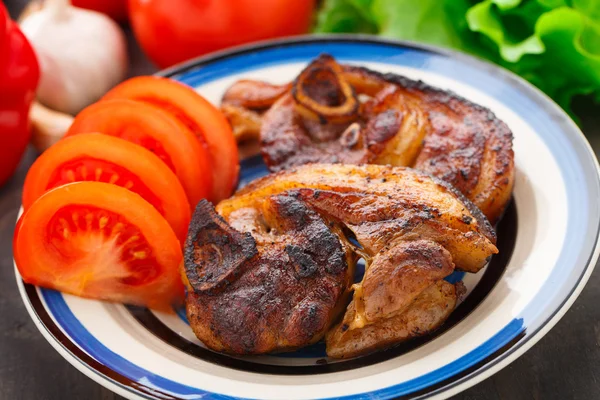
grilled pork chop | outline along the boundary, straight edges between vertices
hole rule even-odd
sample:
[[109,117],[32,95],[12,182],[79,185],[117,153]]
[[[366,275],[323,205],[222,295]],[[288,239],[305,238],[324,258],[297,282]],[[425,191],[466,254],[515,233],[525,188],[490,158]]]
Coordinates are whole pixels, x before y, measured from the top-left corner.
[[398,75],[382,74],[360,67],[339,64],[330,56],[322,55],[306,67],[291,85],[270,85],[263,82],[245,80],[234,84],[223,97],[223,109],[237,132],[247,138],[260,134],[262,154],[272,172],[311,162],[360,164],[367,163],[414,167],[451,183],[480,208],[493,224],[501,215],[510,198],[514,180],[514,167],[511,130],[490,111],[456,95]]
[[[497,252],[493,230],[481,212],[467,199],[447,183],[418,171],[407,168],[372,165],[311,164],[272,174],[249,184],[230,199],[223,201],[214,209],[209,202],[201,202],[196,209],[185,246],[185,279],[188,290],[186,304],[189,321],[196,335],[211,349],[236,354],[257,354],[291,350],[319,341],[333,325],[346,307],[348,295],[354,290],[353,297],[342,320],[327,336],[328,354],[334,357],[352,356],[386,347],[413,336],[426,333],[443,323],[455,305],[458,294],[456,287],[442,280],[456,268],[475,272],[485,264],[488,257]],[[352,285],[355,263],[363,257],[367,265],[363,281]]]

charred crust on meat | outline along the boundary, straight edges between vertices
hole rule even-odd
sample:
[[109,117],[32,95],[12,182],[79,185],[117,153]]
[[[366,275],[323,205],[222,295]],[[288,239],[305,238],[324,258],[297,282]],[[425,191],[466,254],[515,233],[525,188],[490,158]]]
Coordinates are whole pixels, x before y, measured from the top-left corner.
[[294,318],[295,331],[301,341],[305,341],[310,338],[312,332],[321,330],[327,322],[325,319],[326,315],[321,305],[317,302],[307,302],[306,304],[302,304],[296,309],[292,318]]
[[307,238],[303,243],[303,249],[298,248],[291,246],[286,247],[286,251],[290,257],[300,268],[296,270],[300,277],[306,277],[312,275],[319,266],[324,268],[329,274],[337,274],[347,269],[347,265],[344,252],[339,239],[330,229],[323,219],[314,211],[310,209],[300,200],[293,199],[299,204],[294,206],[297,211],[303,215],[303,220],[307,221],[303,226],[304,232],[300,235]]
[[[483,258],[495,251],[484,234],[484,218],[479,226],[456,226],[456,219],[465,221],[465,216],[477,217],[474,207],[452,186],[425,173],[407,168],[380,166],[350,166],[308,165],[289,172],[275,174],[250,184],[237,195],[217,206],[220,214],[206,201],[201,203],[194,214],[186,246],[186,273],[192,290],[188,290],[187,305],[190,323],[196,334],[210,348],[235,354],[257,354],[294,349],[318,341],[336,321],[352,284],[352,267],[360,255],[370,260],[368,271],[382,271],[383,282],[396,282],[386,288],[379,280],[363,282],[363,293],[384,290],[381,299],[387,299],[401,287],[415,294],[444,278],[458,265],[468,265],[452,242],[456,233],[473,246],[482,246],[482,252],[472,262],[473,269],[483,265]],[[388,310],[382,303],[367,302],[364,308],[375,318]],[[412,294],[386,301],[392,308],[410,301]],[[337,328],[346,333],[356,328],[343,318]],[[431,193],[432,197],[413,198],[413,194]],[[224,248],[218,254],[211,246]],[[451,219],[444,218],[446,211],[452,215]],[[214,267],[204,269],[202,263]],[[387,177],[387,185],[380,181]],[[372,179],[368,185],[364,178]]]
[[211,203],[203,199],[197,206],[189,228],[184,254],[184,264],[187,277],[194,291],[216,293],[236,280],[243,271],[243,265],[257,254],[256,242],[250,233],[241,233],[230,227],[222,217],[217,214]]
[[353,88],[340,78],[341,67],[330,55],[322,54],[304,68],[294,81],[290,93],[299,107],[298,110],[313,118],[317,117],[321,125],[345,121],[356,114],[360,105]]
[[300,247],[296,245],[286,245],[285,250],[290,259],[294,265],[297,274],[299,278],[304,278],[308,277],[312,275],[316,272],[318,267],[315,261],[310,254],[308,254]]
[[299,193],[291,191],[284,195],[277,196],[271,200],[275,205],[280,216],[286,221],[295,229],[303,229],[309,221],[308,215],[309,211],[305,204],[297,199]]
[[217,264],[209,251],[201,251],[208,245],[229,247],[235,253],[234,243],[241,247],[247,234],[242,234],[229,226],[223,218],[218,215],[208,201],[199,206],[186,244],[187,259],[186,274],[194,291],[188,293],[188,309],[196,303],[204,312],[190,316],[192,327],[207,326],[219,343],[218,347],[235,354],[260,354],[270,343],[269,334],[285,338],[286,346],[295,347],[306,345],[317,335],[322,334],[332,321],[332,313],[344,292],[348,263],[346,253],[338,236],[331,232],[328,222],[306,204],[298,191],[290,190],[282,194],[269,196],[264,199],[263,217],[278,232],[274,235],[288,235],[287,241],[273,240],[266,244],[264,240],[258,244],[252,239],[253,251],[249,252],[242,249],[238,252],[245,255],[234,259],[236,263],[244,264],[238,269],[243,272],[234,276],[238,279],[232,279],[208,289],[198,286],[210,281],[216,273],[207,278],[203,269],[197,268],[198,264]]
[[[484,212],[495,222],[512,188],[514,168],[511,130],[489,110],[468,101],[452,92],[436,89],[422,82],[391,74],[382,74],[360,67],[340,65],[327,54],[310,63],[262,117],[261,148],[267,166],[273,171],[313,162],[329,164],[309,166],[296,177],[283,175],[302,170],[283,172],[252,183],[238,193],[243,199],[234,198],[217,207],[222,218],[211,208],[200,215],[207,221],[186,245],[185,269],[189,279],[188,310],[194,331],[209,347],[237,354],[256,354],[293,349],[316,341],[338,320],[336,330],[350,337],[357,327],[351,314],[336,318],[346,295],[352,293],[353,264],[362,256],[370,265],[348,313],[360,312],[361,300],[368,324],[376,322],[372,317],[387,317],[390,304],[399,317],[414,298],[398,292],[417,294],[436,285],[445,291],[439,307],[454,308],[455,295],[461,288],[441,280],[457,268],[473,273],[483,267],[485,258],[497,251],[495,233]],[[384,164],[409,165],[424,172],[407,168],[334,166],[338,161],[347,164]],[[425,334],[433,328],[411,327],[412,335]],[[199,268],[201,262],[218,267]],[[241,251],[231,250],[236,244]]]
[[[264,144],[261,149],[267,165],[271,171],[279,171],[293,166],[312,162],[358,164],[373,163],[409,165],[448,181],[475,203],[495,224],[512,188],[513,170],[512,131],[487,108],[471,102],[450,91],[442,90],[408,78],[390,73],[384,74],[361,67],[339,64],[330,55],[322,55],[307,66],[301,74],[305,97],[314,97],[313,103],[332,105],[331,112],[340,101],[340,88],[350,86],[354,94],[359,93],[363,102],[352,118],[334,121],[321,128],[314,128],[314,119],[298,109],[298,89],[293,89],[276,103],[265,115],[261,134]],[[328,75],[322,79],[309,75],[310,70]],[[344,90],[347,98],[350,90]]]

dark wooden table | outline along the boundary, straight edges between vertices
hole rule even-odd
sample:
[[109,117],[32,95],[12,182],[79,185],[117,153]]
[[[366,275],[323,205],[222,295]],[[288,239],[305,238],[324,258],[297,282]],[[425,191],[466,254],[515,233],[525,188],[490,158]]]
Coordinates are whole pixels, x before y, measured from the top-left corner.
[[[19,207],[23,182],[26,172],[36,156],[33,150],[29,148],[15,176],[0,191],[0,400],[38,399],[51,400],[76,399],[96,400],[123,399],[85,376],[65,361],[44,339],[32,322],[22,302],[16,286],[12,258],[12,235]],[[454,399],[496,400],[501,399],[600,399],[600,267],[593,274],[579,298],[561,321],[539,342],[523,356],[495,375],[458,395]],[[583,129],[597,154],[600,154],[600,108],[584,97],[576,101],[575,108],[583,123]],[[132,75],[153,73],[154,69],[132,41],[129,33],[131,52]],[[9,0],[5,2],[12,16],[18,15],[27,0]]]

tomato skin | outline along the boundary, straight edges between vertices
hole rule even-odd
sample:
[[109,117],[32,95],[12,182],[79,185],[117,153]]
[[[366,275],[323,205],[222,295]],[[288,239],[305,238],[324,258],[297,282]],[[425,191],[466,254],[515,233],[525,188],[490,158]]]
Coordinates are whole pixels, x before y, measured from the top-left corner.
[[230,126],[223,114],[214,106],[191,88],[176,81],[166,78],[154,76],[143,76],[130,79],[116,86],[104,96],[102,100],[119,99],[130,99],[153,104],[176,116],[203,142],[207,143],[212,165],[213,189],[209,199],[215,203],[230,196],[237,183],[239,170],[238,151],[237,145]]
[[106,135],[92,133],[77,135],[63,139],[43,153],[31,167],[26,177],[23,192],[23,205],[25,212],[45,192],[58,186],[76,181],[94,181],[109,182],[121,186],[125,186],[130,190],[140,195],[160,212],[170,224],[182,244],[185,240],[191,215],[190,206],[184,190],[176,176],[162,161],[148,150],[122,139]]
[[[84,297],[166,309],[171,304],[180,302],[183,295],[183,287],[180,277],[179,266],[183,259],[179,242],[166,220],[148,203],[135,193],[115,185],[97,182],[77,182],[58,187],[45,193],[20,218],[13,241],[13,252],[17,267],[25,282]],[[79,212],[76,219],[75,211]]]
[[159,157],[178,177],[187,195],[191,206],[194,207],[201,199],[209,197],[212,189],[212,167],[207,149],[201,145],[192,132],[175,117],[155,106],[132,100],[120,100],[116,99],[98,102],[87,107],[76,116],[68,132],[66,137],[84,133],[100,133],[121,138],[146,148]]
[[137,39],[150,59],[162,68],[210,52],[236,45],[264,39],[301,34],[307,32],[310,25],[316,0],[129,0],[130,21]]
[[126,22],[128,13],[127,0],[72,0],[71,2],[73,6],[100,12],[109,16],[118,22]]

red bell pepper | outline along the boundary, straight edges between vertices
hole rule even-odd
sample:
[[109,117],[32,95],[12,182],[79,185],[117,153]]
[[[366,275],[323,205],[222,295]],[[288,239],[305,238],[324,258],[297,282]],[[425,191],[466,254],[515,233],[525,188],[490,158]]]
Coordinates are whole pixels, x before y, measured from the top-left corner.
[[30,132],[28,115],[31,104],[34,98],[40,74],[38,62],[33,49],[15,22],[11,20],[4,5],[0,2],[0,186],[4,183],[14,172],[26,148],[30,138]]

